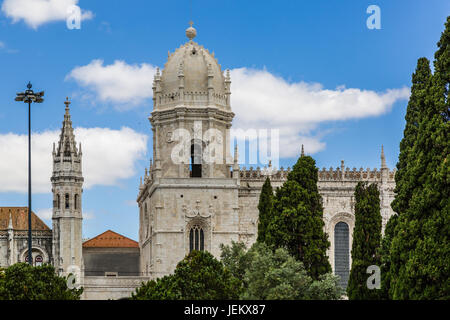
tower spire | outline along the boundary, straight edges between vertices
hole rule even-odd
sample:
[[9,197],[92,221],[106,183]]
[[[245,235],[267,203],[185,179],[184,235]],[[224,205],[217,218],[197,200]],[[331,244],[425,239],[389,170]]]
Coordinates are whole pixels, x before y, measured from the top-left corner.
[[64,156],[71,156],[71,154],[77,155],[78,152],[73,131],[71,118],[69,105],[72,104],[67,96],[64,102],[65,106],[65,113],[59,141],[56,156],[60,156],[62,152]]
[[384,151],[384,148],[382,144],[381,149],[381,168],[385,168],[387,167],[386,162]]
[[301,152],[301,157],[305,156],[304,151],[304,146],[302,143]]

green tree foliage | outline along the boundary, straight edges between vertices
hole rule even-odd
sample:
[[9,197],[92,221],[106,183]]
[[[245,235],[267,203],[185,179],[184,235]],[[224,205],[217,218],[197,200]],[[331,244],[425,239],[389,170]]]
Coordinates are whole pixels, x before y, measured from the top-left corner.
[[407,181],[397,191],[396,197],[400,197],[404,190],[410,190],[410,197],[405,211],[400,213],[390,249],[391,272],[390,295],[394,299],[450,299],[450,248],[449,244],[450,222],[450,191],[449,148],[450,140],[448,136],[450,130],[448,121],[449,117],[449,102],[448,97],[450,65],[450,16],[439,41],[434,63],[435,71],[431,78],[431,85],[426,92],[424,108],[420,112],[416,138],[406,165]]
[[242,282],[225,269],[222,263],[216,259],[208,252],[194,250],[181,261],[177,265],[174,274],[155,280],[150,281],[144,284],[134,292],[131,299],[140,300],[216,300],[237,299],[242,289]]
[[287,250],[283,248],[279,248],[274,251],[265,244],[257,242],[247,251],[242,243],[238,243],[232,242],[232,246],[222,246],[222,253],[221,257],[224,264],[228,270],[232,270],[234,276],[242,279],[245,287],[239,299],[274,300],[308,300],[312,299],[323,300],[335,300],[340,298],[344,293],[338,284],[338,278],[330,273],[320,276],[318,281],[308,275],[302,263],[289,254]]
[[269,178],[267,177],[263,185],[260,196],[258,205],[259,215],[258,233],[257,242],[265,242],[266,230],[269,222],[272,209],[273,199],[273,190]]
[[84,289],[69,289],[67,286],[67,278],[56,275],[54,267],[48,264],[41,266],[33,267],[26,263],[18,263],[0,271],[0,300],[79,300]]
[[398,216],[399,215],[395,214],[391,216],[386,225],[384,233],[384,237],[382,239],[381,245],[378,256],[380,257],[381,261],[381,267],[380,265],[381,273],[381,280],[380,299],[387,300],[393,299],[389,294],[391,279],[392,276],[390,270],[391,266],[391,262],[390,249],[396,226],[398,222]]
[[179,300],[183,299],[180,290],[176,286],[175,282],[175,278],[172,274],[155,280],[151,280],[145,283],[142,283],[141,287],[137,288],[135,292],[131,295],[133,300]]
[[290,254],[303,263],[309,275],[317,280],[322,275],[331,271],[331,267],[326,252],[330,245],[327,234],[323,230],[324,226],[322,200],[317,187],[318,174],[314,159],[308,156],[301,156],[293,167],[293,169],[288,175],[287,180],[281,188],[277,189],[276,195],[273,201],[273,208],[270,221],[266,231],[265,241],[268,245],[274,248],[286,248]]
[[366,300],[379,298],[379,291],[376,289],[368,289],[366,283],[368,276],[366,272],[368,266],[373,265],[380,266],[380,261],[377,255],[381,241],[382,220],[380,212],[380,201],[378,188],[376,184],[367,185],[367,182],[359,182],[355,189],[355,226],[353,232],[353,239],[351,255],[352,255],[352,263],[347,290],[347,294],[350,300]]
[[244,281],[246,270],[248,270],[251,263],[252,256],[247,253],[245,244],[242,242],[236,242],[232,241],[232,245],[231,246],[220,244],[221,252],[221,260],[225,266],[232,274],[234,276],[240,280]]

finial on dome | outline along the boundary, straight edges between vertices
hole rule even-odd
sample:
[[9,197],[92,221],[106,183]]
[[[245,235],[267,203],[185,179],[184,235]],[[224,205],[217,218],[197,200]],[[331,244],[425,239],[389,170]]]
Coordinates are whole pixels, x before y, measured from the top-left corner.
[[196,37],[197,32],[195,28],[192,27],[193,23],[193,21],[189,21],[190,27],[186,29],[186,35],[190,40],[191,42],[192,40],[192,39]]

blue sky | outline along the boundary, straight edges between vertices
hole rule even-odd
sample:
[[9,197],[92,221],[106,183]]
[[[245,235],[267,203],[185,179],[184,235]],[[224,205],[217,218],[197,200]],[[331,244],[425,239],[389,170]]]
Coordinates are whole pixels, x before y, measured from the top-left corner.
[[[105,148],[100,156],[91,156],[91,177],[83,195],[84,224],[83,237],[92,237],[110,228],[134,239],[138,239],[138,210],[135,202],[140,178],[148,164],[152,150],[150,125],[147,119],[153,108],[149,92],[155,66],[164,67],[168,49],[172,52],[187,40],[184,33],[191,18],[198,33],[196,41],[215,53],[223,69],[232,69],[232,107],[236,115],[234,124],[286,129],[281,135],[288,147],[282,147],[280,166],[288,167],[294,163],[303,142],[306,149],[316,160],[318,167],[337,167],[344,158],[348,167],[380,167],[380,148],[383,143],[389,168],[393,168],[397,160],[403,129],[407,100],[405,96],[418,58],[424,56],[432,60],[446,18],[450,13],[450,2],[437,0],[427,1],[218,1],[192,0],[192,16],[189,7],[189,1],[155,1],[57,0],[79,5],[86,17],[79,30],[68,30],[62,13],[55,9],[52,15],[36,10],[29,14],[26,5],[31,0],[2,0],[0,15],[0,153],[0,186],[0,206],[27,206],[26,163],[19,159],[26,157],[27,107],[14,101],[15,92],[24,90],[27,82],[32,81],[35,90],[45,90],[45,103],[33,107],[33,130],[41,146],[36,146],[36,182],[33,207],[43,218],[48,217],[51,200],[50,188],[45,174],[48,166],[45,156],[63,119],[65,96],[72,99],[71,112],[74,124],[89,150]],[[373,3],[381,8],[381,30],[368,30],[366,8]],[[251,107],[241,102],[253,95],[280,101],[254,106],[261,109],[260,117],[250,114]],[[284,118],[271,124],[270,108],[279,109]],[[109,165],[102,165],[102,156],[115,160]],[[257,92],[268,86],[273,89],[274,93]],[[323,108],[314,106],[318,95]],[[352,89],[352,99],[346,100],[348,89]],[[125,88],[119,95],[116,91],[114,87]],[[291,117],[289,113],[294,109],[299,111]],[[295,92],[294,98],[284,93]],[[336,94],[338,102],[331,101]],[[372,96],[380,99],[370,102]],[[352,102],[360,98],[361,104]]]

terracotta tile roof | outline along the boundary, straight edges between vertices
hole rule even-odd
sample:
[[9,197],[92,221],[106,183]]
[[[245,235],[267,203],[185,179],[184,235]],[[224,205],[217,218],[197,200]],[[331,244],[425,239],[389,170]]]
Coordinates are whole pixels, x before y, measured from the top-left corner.
[[[28,230],[28,207],[0,207],[0,230],[6,230],[8,229],[10,214],[12,219],[13,229],[16,230]],[[32,224],[32,230],[51,230],[32,210],[32,216],[31,214],[32,221],[31,226]]]
[[84,248],[92,247],[107,248],[138,248],[139,246],[138,242],[135,241],[117,233],[110,230],[108,230],[103,233],[91,239],[84,242],[83,245]]

